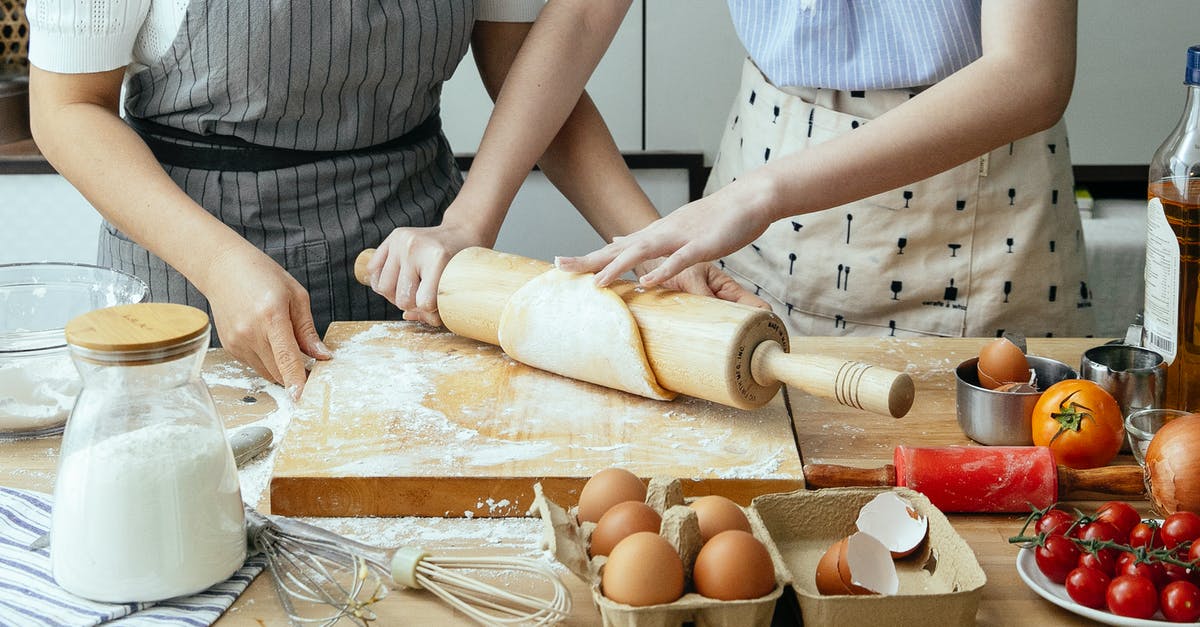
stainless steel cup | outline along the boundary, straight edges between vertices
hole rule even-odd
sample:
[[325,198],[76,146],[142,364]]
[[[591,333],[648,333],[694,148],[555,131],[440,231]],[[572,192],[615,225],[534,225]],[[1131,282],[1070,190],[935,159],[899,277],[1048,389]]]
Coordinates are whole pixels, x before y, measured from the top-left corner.
[[1150,349],[1124,344],[1105,344],[1088,350],[1082,355],[1080,371],[1081,377],[1095,382],[1111,394],[1120,406],[1125,418],[1137,410],[1149,408],[1162,408],[1164,404],[1167,365],[1160,354]]
[[1027,393],[994,391],[981,386],[978,377],[977,368],[978,358],[971,358],[961,363],[956,369],[956,411],[958,423],[966,435],[977,442],[988,445],[1020,446],[1033,444],[1031,421],[1032,412],[1043,390],[1062,380],[1076,378],[1077,372],[1066,364],[1051,359],[1034,356],[1026,356],[1030,366],[1035,372],[1037,391]]

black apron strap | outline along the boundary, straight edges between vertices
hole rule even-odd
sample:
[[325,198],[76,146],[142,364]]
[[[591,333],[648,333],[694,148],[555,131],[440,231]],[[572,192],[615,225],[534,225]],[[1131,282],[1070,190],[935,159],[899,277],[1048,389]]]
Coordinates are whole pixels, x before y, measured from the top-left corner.
[[413,145],[434,137],[442,130],[439,112],[435,112],[405,134],[382,143],[358,149],[310,151],[265,146],[251,143],[239,137],[220,135],[203,135],[132,116],[125,117],[126,123],[139,134],[161,164],[201,170],[257,172],[297,166],[342,156],[388,152]]

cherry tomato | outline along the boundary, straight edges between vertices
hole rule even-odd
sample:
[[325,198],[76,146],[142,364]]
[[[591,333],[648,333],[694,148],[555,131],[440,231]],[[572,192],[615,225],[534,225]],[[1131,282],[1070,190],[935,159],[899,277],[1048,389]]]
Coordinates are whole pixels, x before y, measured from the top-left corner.
[[1116,549],[1102,549],[1094,553],[1082,552],[1080,557],[1079,566],[1094,569],[1102,573],[1106,576],[1110,578],[1114,576],[1116,571],[1118,552]]
[[1159,532],[1164,546],[1170,550],[1185,542],[1191,542],[1200,537],[1200,515],[1189,511],[1180,511],[1168,515],[1164,520]]
[[1112,580],[1106,592],[1106,604],[1110,612],[1122,616],[1146,619],[1154,615],[1158,608],[1159,603],[1158,592],[1153,583],[1147,578],[1131,575],[1121,575]]
[[1191,583],[1184,581],[1176,581],[1167,585],[1161,592],[1160,597],[1162,613],[1170,622],[1195,622],[1200,619],[1200,588]]
[[1121,501],[1110,501],[1099,508],[1095,515],[1096,519],[1108,522],[1118,528],[1124,536],[1121,542],[1125,542],[1134,526],[1141,522],[1141,518],[1137,511],[1129,504]]
[[1162,542],[1157,521],[1143,521],[1134,526],[1130,533],[1129,541],[1129,545],[1134,548],[1143,547],[1150,549],[1161,547]]
[[1041,516],[1036,523],[1035,529],[1036,533],[1049,535],[1053,534],[1064,535],[1068,529],[1075,521],[1075,516],[1061,509],[1051,509]]
[[1047,536],[1042,545],[1037,547],[1035,551],[1035,560],[1042,573],[1048,578],[1056,583],[1062,584],[1071,570],[1077,567],[1079,559],[1080,549],[1069,539],[1060,535]]
[[1187,568],[1176,564],[1163,562],[1162,567],[1164,574],[1164,582],[1168,583],[1176,581],[1190,581],[1192,578],[1192,572]]
[[1083,379],[1067,379],[1052,385],[1043,392],[1033,409],[1031,419],[1034,445],[1049,446],[1057,463],[1073,468],[1094,468],[1108,464],[1118,453],[1124,437],[1123,419],[1121,409],[1111,394],[1094,382]]
[[1117,527],[1111,523],[1099,520],[1095,520],[1082,526],[1078,534],[1079,538],[1085,540],[1106,540],[1120,543],[1124,543],[1125,539],[1121,537],[1121,533]]
[[1124,575],[1131,575],[1144,577],[1148,579],[1155,585],[1156,589],[1162,586],[1166,581],[1166,575],[1161,562],[1139,562],[1134,554],[1122,552],[1118,559],[1115,574],[1119,576]]
[[1106,603],[1106,592],[1111,579],[1103,573],[1094,569],[1085,567],[1078,567],[1071,571],[1066,578],[1065,585],[1068,595],[1079,604],[1092,608],[1103,608]]

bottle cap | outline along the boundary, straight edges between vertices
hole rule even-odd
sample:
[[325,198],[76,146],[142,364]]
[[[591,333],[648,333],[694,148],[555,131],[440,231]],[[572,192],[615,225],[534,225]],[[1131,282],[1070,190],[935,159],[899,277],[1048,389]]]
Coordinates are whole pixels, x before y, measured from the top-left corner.
[[1187,66],[1184,84],[1193,85],[1200,85],[1200,45],[1192,45],[1187,52]]
[[71,346],[104,353],[150,351],[161,351],[201,337],[209,331],[209,319],[205,312],[190,306],[167,303],[140,303],[99,309],[78,316],[70,321],[65,329],[66,340]]

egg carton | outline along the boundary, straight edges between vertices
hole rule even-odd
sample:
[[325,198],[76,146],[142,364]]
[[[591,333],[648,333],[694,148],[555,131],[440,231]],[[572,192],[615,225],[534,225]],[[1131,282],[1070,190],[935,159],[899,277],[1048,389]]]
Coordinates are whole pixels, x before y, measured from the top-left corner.
[[[972,550],[944,516],[924,495],[907,488],[828,488],[758,496],[746,510],[754,535],[765,545],[775,566],[777,588],[762,598],[743,601],[719,601],[690,592],[672,603],[643,607],[626,606],[604,597],[600,589],[600,572],[606,557],[589,558],[586,549],[594,523],[577,524],[574,515],[546,498],[536,484],[533,511],[541,516],[545,525],[543,544],[574,574],[589,584],[604,625],[614,627],[674,627],[690,621],[701,627],[769,625],[784,586],[791,585],[805,625],[876,624],[884,615],[888,625],[923,627],[930,625],[973,625],[986,577]],[[928,536],[923,546],[912,555],[895,561],[900,590],[894,595],[821,595],[816,588],[817,563],[830,545],[854,532],[858,510],[882,491],[893,490],[928,520]],[[690,585],[691,568],[701,542],[694,512],[683,505],[682,491],[678,480],[657,478],[650,480],[646,502],[664,517],[660,534],[679,550]]]
[[[543,545],[575,575],[590,585],[593,600],[600,612],[605,627],[673,627],[692,622],[698,627],[744,627],[770,624],[776,603],[788,581],[779,578],[780,571],[776,560],[776,588],[765,596],[749,600],[724,601],[705,597],[694,592],[687,592],[679,599],[670,603],[639,607],[631,606],[613,601],[601,594],[600,573],[608,558],[604,556],[589,558],[587,548],[595,523],[577,523],[574,508],[569,512],[545,497],[540,484],[534,484],[535,496],[531,511],[541,516],[545,525]],[[691,589],[691,571],[702,544],[699,526],[694,510],[685,505],[680,482],[672,478],[652,478],[648,484],[646,503],[662,517],[660,535],[672,545],[680,555],[684,565],[686,588]],[[755,527],[752,533],[769,548],[769,540],[761,528]]]

